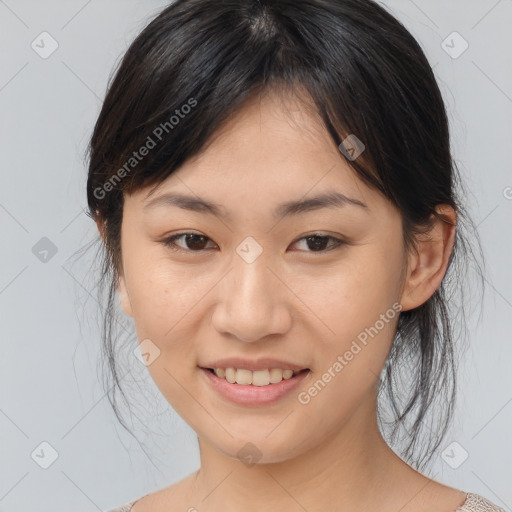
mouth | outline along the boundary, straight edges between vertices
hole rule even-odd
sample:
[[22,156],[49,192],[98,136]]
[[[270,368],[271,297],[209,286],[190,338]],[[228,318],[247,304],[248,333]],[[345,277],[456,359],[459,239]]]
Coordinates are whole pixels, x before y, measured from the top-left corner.
[[311,370],[307,368],[300,370],[285,370],[273,369],[251,371],[246,369],[198,367],[204,377],[207,385],[225,399],[232,403],[245,406],[264,406],[275,403],[291,394],[301,382],[309,377]]
[[293,378],[300,374],[311,371],[307,368],[300,370],[284,370],[277,368],[258,370],[253,371],[245,369],[227,368],[202,368],[219,378],[225,380],[231,384],[258,386],[262,387],[279,383],[285,380]]

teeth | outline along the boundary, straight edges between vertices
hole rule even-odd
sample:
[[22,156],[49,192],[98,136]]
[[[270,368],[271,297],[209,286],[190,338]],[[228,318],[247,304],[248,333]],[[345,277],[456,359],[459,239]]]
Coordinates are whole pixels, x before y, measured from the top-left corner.
[[264,386],[277,383],[290,378],[300,372],[297,371],[277,369],[250,371],[246,369],[224,368],[216,368],[214,371],[219,378],[225,378],[228,382],[246,385]]
[[236,371],[236,375],[235,379],[237,384],[242,384],[247,385],[252,383],[252,380],[253,372],[243,369],[239,369],[237,370]]

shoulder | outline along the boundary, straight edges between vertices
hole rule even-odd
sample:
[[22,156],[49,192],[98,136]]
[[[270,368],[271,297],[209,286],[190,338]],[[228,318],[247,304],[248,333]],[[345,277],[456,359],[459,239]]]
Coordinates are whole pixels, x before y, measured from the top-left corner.
[[464,503],[453,512],[505,512],[505,510],[483,497],[475,493],[471,493],[469,492]]
[[123,506],[108,510],[107,512],[130,512],[132,508],[132,507],[137,500],[136,500],[123,505]]
[[194,496],[193,487],[197,472],[191,474],[179,481],[159,490],[149,493],[126,505],[127,509],[123,508],[113,510],[108,512],[155,512],[168,511],[171,504],[174,509],[181,509],[188,510],[193,494]]
[[110,509],[106,512],[133,512],[133,506],[138,502],[147,496],[149,495],[147,494],[144,495],[119,507],[111,509]]
[[466,512],[505,512],[504,510],[478,494],[465,491],[451,487],[431,479],[427,479],[427,484],[423,483],[423,488],[405,508],[404,512],[430,512],[435,511]]

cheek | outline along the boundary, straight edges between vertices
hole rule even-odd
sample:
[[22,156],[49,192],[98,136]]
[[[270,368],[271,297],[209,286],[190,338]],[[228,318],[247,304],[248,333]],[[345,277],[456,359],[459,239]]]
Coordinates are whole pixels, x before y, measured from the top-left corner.
[[402,260],[398,249],[384,250],[370,245],[359,248],[334,269],[322,277],[304,279],[298,293],[318,319],[316,353],[317,378],[321,378],[320,387],[328,382],[322,392],[323,398],[317,401],[315,407],[333,400],[349,409],[368,391],[380,374],[387,358],[393,342],[399,315],[399,280]]
[[126,281],[133,311],[134,321],[138,328],[145,331],[148,338],[150,332],[154,337],[162,339],[179,320],[183,318],[204,293],[204,279],[197,279],[197,272],[191,272],[190,265],[181,265],[171,261],[159,245],[145,247],[133,247],[124,261]]
[[399,285],[401,262],[399,254],[388,254],[384,256],[370,247],[360,247],[348,257],[339,261],[333,268],[313,276],[304,274],[297,276],[294,289],[312,311],[324,324],[332,339],[345,339],[348,334],[354,335],[362,329],[374,324],[381,314],[386,312],[399,298]]
[[336,430],[341,422],[352,416],[361,403],[365,403],[372,407],[371,401],[375,393],[375,386],[392,346],[399,314],[397,283],[400,273],[400,265],[392,266],[384,260],[369,253],[365,255],[361,254],[353,263],[315,284],[313,292],[303,296],[312,299],[308,304],[322,321],[319,330],[327,335],[318,336],[318,342],[315,348],[316,370],[314,378],[299,399],[310,417],[325,417],[325,409],[331,407],[331,413],[324,423],[324,428]]
[[151,250],[132,254],[126,263],[125,275],[129,290],[137,336],[140,342],[147,339],[151,340],[152,359],[147,369],[156,385],[179,414],[185,414],[190,404],[190,396],[180,383],[189,382],[196,370],[194,357],[191,351],[191,320],[195,310],[193,306],[205,292],[201,289],[205,286],[204,282],[197,279],[182,267],[172,264],[160,254],[151,254]]

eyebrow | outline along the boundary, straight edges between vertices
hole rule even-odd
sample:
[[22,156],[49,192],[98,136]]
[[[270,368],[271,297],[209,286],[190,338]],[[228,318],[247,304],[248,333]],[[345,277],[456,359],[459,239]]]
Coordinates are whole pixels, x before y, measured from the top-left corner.
[[[341,193],[332,191],[324,193],[305,199],[294,200],[283,203],[274,209],[273,214],[274,218],[291,216],[313,211],[324,208],[339,208],[347,206],[356,206],[369,213],[369,207],[360,200],[351,198]],[[167,193],[159,196],[146,203],[143,208],[144,211],[162,206],[175,206],[185,210],[209,214],[232,221],[232,217],[222,205],[207,200],[203,198],[195,197],[177,193]]]

